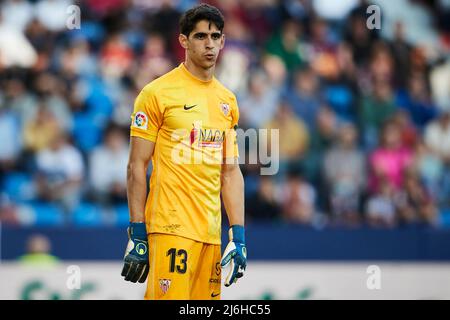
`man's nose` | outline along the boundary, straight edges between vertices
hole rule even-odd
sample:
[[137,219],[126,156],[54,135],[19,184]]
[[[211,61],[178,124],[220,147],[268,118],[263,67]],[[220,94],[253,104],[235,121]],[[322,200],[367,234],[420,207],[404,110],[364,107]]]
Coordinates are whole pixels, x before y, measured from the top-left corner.
[[210,49],[213,48],[213,41],[211,37],[209,36],[207,36],[206,39],[205,44],[206,48]]

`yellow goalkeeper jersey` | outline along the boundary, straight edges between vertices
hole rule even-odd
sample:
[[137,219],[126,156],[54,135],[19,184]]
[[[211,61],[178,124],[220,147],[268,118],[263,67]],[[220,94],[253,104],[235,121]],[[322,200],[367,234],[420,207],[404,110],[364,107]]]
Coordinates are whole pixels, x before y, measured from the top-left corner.
[[235,130],[239,117],[238,107],[235,95],[213,77],[210,81],[203,81],[193,76],[182,63],[176,68],[145,86],[136,99],[132,116],[131,135],[156,142],[152,161],[153,169],[150,181],[150,188],[145,209],[147,229],[149,233],[160,233],[177,235],[206,243],[221,244],[221,202],[220,198],[221,182],[221,164],[227,159],[238,157],[238,149]]

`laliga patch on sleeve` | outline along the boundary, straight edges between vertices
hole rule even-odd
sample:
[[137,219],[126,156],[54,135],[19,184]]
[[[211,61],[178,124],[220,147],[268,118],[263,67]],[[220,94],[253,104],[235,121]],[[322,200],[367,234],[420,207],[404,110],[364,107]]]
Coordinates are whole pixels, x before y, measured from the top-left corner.
[[148,123],[148,119],[147,115],[143,112],[140,111],[135,114],[133,121],[133,126],[142,129],[147,129]]

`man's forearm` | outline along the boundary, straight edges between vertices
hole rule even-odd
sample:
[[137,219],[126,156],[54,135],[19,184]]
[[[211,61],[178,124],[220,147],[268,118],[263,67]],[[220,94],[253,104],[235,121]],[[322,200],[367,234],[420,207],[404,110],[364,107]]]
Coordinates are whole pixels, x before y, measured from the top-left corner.
[[146,174],[147,170],[144,164],[137,164],[129,163],[127,170],[127,191],[128,203],[130,215],[130,222],[145,222],[145,206],[147,195],[147,185]]
[[231,170],[223,175],[222,180],[222,197],[229,221],[229,225],[244,225],[244,180],[241,172],[238,166],[235,169]]

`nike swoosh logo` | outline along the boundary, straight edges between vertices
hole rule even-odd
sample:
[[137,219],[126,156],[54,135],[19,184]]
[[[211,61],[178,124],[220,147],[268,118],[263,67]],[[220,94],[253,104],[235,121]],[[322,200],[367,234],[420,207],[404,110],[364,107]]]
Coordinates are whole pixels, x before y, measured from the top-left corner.
[[211,297],[216,297],[220,295],[220,293],[214,294],[215,293],[211,293]]
[[184,110],[188,110],[193,108],[198,105],[195,105],[197,104],[190,106],[188,106],[184,105]]

